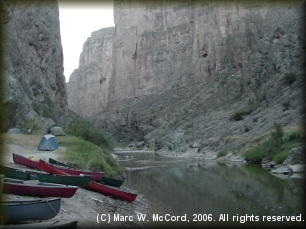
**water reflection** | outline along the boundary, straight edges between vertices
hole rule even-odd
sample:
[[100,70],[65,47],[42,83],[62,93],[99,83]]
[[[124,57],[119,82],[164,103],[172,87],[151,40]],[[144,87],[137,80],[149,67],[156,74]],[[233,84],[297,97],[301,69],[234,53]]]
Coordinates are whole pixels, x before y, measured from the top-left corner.
[[[240,221],[249,221],[252,219],[246,216],[257,216],[261,225],[264,216],[298,216],[302,214],[302,220],[304,220],[304,206],[303,191],[304,179],[282,179],[271,174],[260,167],[249,165],[219,164],[214,161],[194,161],[182,162],[184,159],[174,159],[155,157],[151,155],[146,158],[143,155],[138,162],[137,157],[133,157],[133,161],[123,162],[124,166],[130,168],[144,165],[145,160],[149,166],[147,169],[135,170],[127,170],[125,183],[129,186],[144,194],[149,201],[152,211],[150,215],[152,220],[152,214],[161,214],[182,215],[186,214],[190,222],[194,219],[193,214],[207,215],[211,214],[214,220],[219,221],[220,214],[228,214],[228,222],[235,222],[240,225],[248,226]],[[297,225],[297,222],[286,222],[286,225]],[[267,222],[266,225],[275,226],[274,222]],[[148,157],[152,157],[151,161]]]

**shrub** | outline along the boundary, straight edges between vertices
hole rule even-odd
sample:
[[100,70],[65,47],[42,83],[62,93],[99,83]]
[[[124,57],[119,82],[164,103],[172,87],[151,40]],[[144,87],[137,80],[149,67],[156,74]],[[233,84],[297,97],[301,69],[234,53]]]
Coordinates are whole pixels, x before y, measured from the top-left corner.
[[93,123],[80,118],[75,118],[70,122],[68,127],[66,131],[68,135],[69,134],[79,137],[83,138],[83,139],[99,146],[106,149],[110,150],[114,149],[113,148],[114,143],[113,140],[99,129],[95,127]]
[[218,152],[217,157],[217,158],[226,156],[228,152],[226,149],[222,149],[222,150]]
[[274,123],[274,129],[271,134],[273,139],[277,141],[281,144],[283,143],[283,138],[284,132],[280,124],[278,123]]
[[243,109],[239,110],[235,111],[236,112],[232,115],[231,119],[237,121],[239,121],[243,119],[243,116],[249,114],[244,110]]
[[302,138],[301,133],[301,131],[294,131],[288,134],[288,140],[291,141],[296,141],[300,142]]
[[295,73],[291,72],[290,73],[286,73],[284,76],[284,79],[285,83],[289,85],[290,87],[297,79],[297,77]]
[[262,150],[258,150],[258,148],[253,148],[255,149],[252,149],[246,152],[244,156],[247,162],[248,161],[254,163],[260,163],[264,157],[265,156],[265,152]]
[[290,106],[290,102],[288,101],[282,103],[283,109],[284,111],[288,110]]

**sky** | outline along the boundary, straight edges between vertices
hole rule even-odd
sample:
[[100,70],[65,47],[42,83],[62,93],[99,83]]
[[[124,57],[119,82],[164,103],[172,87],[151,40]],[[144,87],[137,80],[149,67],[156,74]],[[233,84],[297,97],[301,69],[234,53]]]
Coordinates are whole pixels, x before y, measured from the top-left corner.
[[78,1],[58,0],[59,9],[60,17],[60,24],[61,36],[64,59],[64,73],[67,83],[71,74],[74,70],[78,68],[79,62],[79,57],[82,51],[83,45],[92,32],[103,28],[110,27],[114,27],[113,8],[113,1]]

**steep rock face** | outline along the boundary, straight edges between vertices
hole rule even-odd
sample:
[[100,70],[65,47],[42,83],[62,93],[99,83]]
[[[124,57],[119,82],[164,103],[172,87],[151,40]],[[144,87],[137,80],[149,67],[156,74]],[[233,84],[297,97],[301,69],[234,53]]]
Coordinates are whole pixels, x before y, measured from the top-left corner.
[[285,3],[281,2],[247,1],[196,1],[183,2],[147,1],[143,3],[135,1],[115,1],[114,8],[115,23],[116,25],[112,51],[112,72],[108,87],[107,108],[91,118],[98,126],[113,133],[119,139],[137,137],[137,141],[144,141],[148,147],[155,146],[155,150],[185,152],[189,150],[199,153],[214,152],[228,146],[232,150],[257,136],[268,133],[273,127],[273,123],[277,122],[284,126],[300,125],[299,108],[300,110],[299,89],[301,36],[300,31],[302,19],[300,14],[301,2]]
[[5,55],[7,62],[7,68],[4,73],[8,78],[9,87],[7,100],[15,110],[10,112],[15,116],[10,118],[11,125],[19,125],[27,119],[39,120],[39,117],[51,118],[55,121],[63,121],[67,119],[68,111],[67,94],[65,82],[65,78],[63,74],[63,54],[61,44],[59,21],[59,14],[57,1],[41,1],[37,2],[5,1],[4,6],[6,17],[5,24],[3,25],[7,38],[7,52]]
[[[256,54],[256,60],[264,60],[267,46],[271,40],[277,42],[283,36],[293,36],[293,31],[297,30],[298,23],[291,20],[297,13],[296,9],[289,9],[290,6],[275,4],[268,4],[263,1],[239,2],[217,1],[219,2],[199,1],[171,3],[164,1],[157,2],[115,1],[114,8],[114,15],[116,27],[116,32],[113,49],[113,72],[109,87],[109,106],[116,108],[124,98],[139,98],[156,93],[178,81],[183,83],[187,79],[192,78],[197,82],[207,82],[210,78],[248,75],[254,78],[261,76],[265,77],[271,74],[270,70],[258,68],[258,64],[253,62]],[[295,47],[291,45],[287,50],[271,51],[268,56],[274,67],[273,71],[284,72],[294,70],[290,63],[293,59],[291,54]],[[289,60],[284,62],[283,57]]]
[[79,64],[79,68],[74,71],[70,77],[69,81],[67,84],[68,100],[69,108],[77,113],[81,114],[84,116],[92,116],[105,108],[108,101],[108,94],[107,96],[109,82],[112,71],[112,53],[113,37],[115,29],[111,27],[112,28],[106,28],[93,32],[84,44],[82,52],[80,56]]

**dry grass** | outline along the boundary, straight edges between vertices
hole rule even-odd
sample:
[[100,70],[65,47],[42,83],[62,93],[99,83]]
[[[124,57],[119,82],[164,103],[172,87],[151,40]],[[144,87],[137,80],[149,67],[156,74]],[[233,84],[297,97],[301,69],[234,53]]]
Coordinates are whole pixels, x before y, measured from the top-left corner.
[[2,134],[2,136],[1,136],[5,143],[13,143],[17,145],[35,147],[37,147],[42,137],[42,135],[35,135],[17,134]]
[[241,139],[241,137],[239,136],[233,136],[229,135],[225,137],[224,140],[225,144],[228,144],[240,141]]

